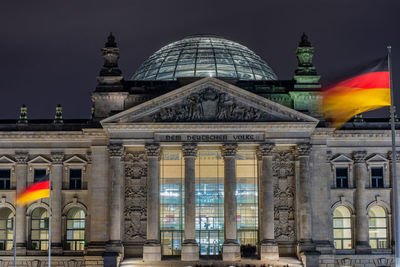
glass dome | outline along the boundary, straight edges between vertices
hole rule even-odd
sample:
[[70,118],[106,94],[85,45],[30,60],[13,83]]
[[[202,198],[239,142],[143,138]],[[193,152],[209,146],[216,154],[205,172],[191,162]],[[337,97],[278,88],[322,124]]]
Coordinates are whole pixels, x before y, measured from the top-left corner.
[[181,77],[222,77],[235,78],[241,80],[277,80],[277,77],[268,64],[252,51],[246,47],[235,42],[214,36],[191,36],[165,46],[156,52],[143,63],[136,72],[131,79],[134,80],[175,80]]

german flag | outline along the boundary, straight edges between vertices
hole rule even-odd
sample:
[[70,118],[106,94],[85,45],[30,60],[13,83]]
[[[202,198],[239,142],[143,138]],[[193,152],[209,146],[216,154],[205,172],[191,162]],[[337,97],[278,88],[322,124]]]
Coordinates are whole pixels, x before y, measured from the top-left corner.
[[21,206],[25,206],[28,203],[42,198],[46,198],[50,196],[50,191],[49,174],[48,174],[43,177],[38,180],[38,181],[17,194],[16,202],[18,206],[23,207]]
[[332,122],[332,126],[337,129],[341,128],[343,124],[352,118],[353,116],[363,112],[379,108],[385,106],[390,106],[391,102],[390,89],[390,77],[388,69],[388,63],[387,58],[376,60],[357,73],[330,86],[322,93],[322,104],[321,111],[325,118]]

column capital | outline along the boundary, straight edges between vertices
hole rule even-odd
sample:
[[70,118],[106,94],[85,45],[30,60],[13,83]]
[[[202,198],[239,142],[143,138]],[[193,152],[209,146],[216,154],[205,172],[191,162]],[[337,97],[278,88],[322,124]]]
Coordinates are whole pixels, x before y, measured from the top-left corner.
[[222,156],[224,157],[231,156],[235,156],[237,151],[238,145],[235,143],[224,143],[222,147]]
[[[388,159],[391,161],[393,161],[392,152],[393,151],[389,151],[387,154]],[[396,151],[396,162],[400,162],[400,151]]]
[[197,153],[197,144],[193,143],[183,143],[182,146],[183,156],[186,157],[196,157]]
[[15,157],[17,164],[26,164],[29,156],[29,153],[25,151],[16,151],[15,153]]
[[364,163],[365,161],[366,156],[367,152],[365,151],[354,151],[352,154],[353,158],[355,163]]
[[51,157],[53,165],[54,164],[62,164],[63,162],[64,157],[64,153],[62,152],[51,152]]
[[145,149],[148,157],[159,157],[161,153],[161,149],[159,144],[155,143],[150,143],[145,145]]
[[263,156],[272,156],[273,154],[273,152],[272,152],[275,146],[275,144],[269,143],[261,143],[257,149],[256,152],[258,159],[262,159]]
[[122,157],[124,148],[123,147],[121,143],[112,143],[108,145],[108,150],[111,157]]
[[301,143],[297,145],[296,151],[296,155],[299,156],[309,156],[312,148],[311,144],[307,143]]

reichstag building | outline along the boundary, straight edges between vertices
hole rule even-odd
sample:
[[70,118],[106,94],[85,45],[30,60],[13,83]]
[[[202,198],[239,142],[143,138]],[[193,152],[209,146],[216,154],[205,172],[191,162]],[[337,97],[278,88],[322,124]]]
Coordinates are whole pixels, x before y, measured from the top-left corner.
[[28,109],[23,105],[19,118],[0,121],[0,266],[11,266],[13,262],[13,243],[15,234],[17,253],[17,266],[46,266],[49,229],[48,199],[43,199],[22,207],[15,207],[15,193],[49,172],[52,180],[52,211],[51,226],[52,266],[194,266],[198,264],[220,266],[242,266],[246,265],[327,267],[340,266],[394,266],[394,241],[391,164],[400,164],[392,162],[389,118],[369,119],[357,116],[336,132],[317,112],[320,99],[320,77],[312,62],[314,48],[304,33],[295,51],[286,51],[298,57],[292,80],[281,80],[265,61],[248,48],[238,43],[214,35],[193,35],[165,46],[148,58],[132,76],[123,76],[118,64],[120,49],[111,33],[102,51],[104,63],[97,78],[98,83],[92,94],[93,107],[91,119],[63,119],[60,105],[51,119],[30,119]]

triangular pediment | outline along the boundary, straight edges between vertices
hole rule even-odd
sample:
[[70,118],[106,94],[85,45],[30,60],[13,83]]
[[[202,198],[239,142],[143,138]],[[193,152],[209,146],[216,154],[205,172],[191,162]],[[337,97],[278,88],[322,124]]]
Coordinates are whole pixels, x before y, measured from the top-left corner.
[[370,156],[366,161],[366,162],[370,164],[373,163],[377,163],[388,162],[388,159],[387,159],[383,156],[379,154],[374,154]]
[[353,163],[354,161],[350,158],[342,154],[337,154],[339,155],[335,155],[331,161],[333,163]]
[[81,158],[77,156],[72,156],[72,157],[64,161],[64,164],[75,164],[79,165],[86,164],[87,162]]
[[0,159],[0,164],[15,164],[16,162],[10,158],[6,156],[1,156]]
[[105,119],[100,123],[105,124],[122,123],[120,124],[131,123],[187,122],[185,123],[196,122],[307,122],[317,124],[319,120],[289,108],[223,81],[213,78],[205,78],[160,96]]
[[31,164],[51,164],[51,161],[48,160],[42,156],[38,156],[34,158],[27,163]]

